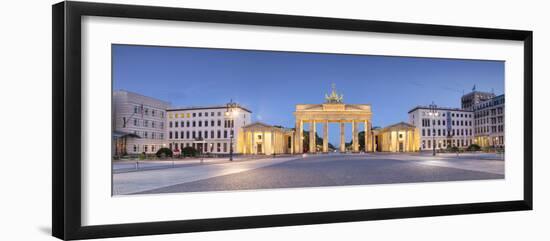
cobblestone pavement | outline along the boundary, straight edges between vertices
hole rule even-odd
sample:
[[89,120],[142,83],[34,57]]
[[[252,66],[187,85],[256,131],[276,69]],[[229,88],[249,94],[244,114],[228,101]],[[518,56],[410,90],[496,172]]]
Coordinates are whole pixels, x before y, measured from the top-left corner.
[[[499,179],[504,179],[504,161],[484,154],[476,155],[439,155],[435,157],[425,154],[326,154],[324,155],[312,155],[303,157],[288,158],[273,164],[227,174],[215,175],[183,182],[178,184],[165,186],[132,193],[148,194],[153,193],[168,193],[260,189],[310,187],[402,183]],[[264,160],[265,163],[272,162],[277,159]]]

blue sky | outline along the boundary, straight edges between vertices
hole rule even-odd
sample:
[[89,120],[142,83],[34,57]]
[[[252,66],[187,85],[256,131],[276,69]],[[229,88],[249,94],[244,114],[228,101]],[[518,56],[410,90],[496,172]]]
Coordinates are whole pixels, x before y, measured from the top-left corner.
[[[171,102],[176,107],[226,104],[231,99],[249,108],[253,113],[253,120],[289,127],[293,127],[294,123],[293,113],[296,104],[318,104],[324,102],[324,94],[330,92],[332,82],[336,85],[336,89],[344,95],[344,103],[355,104],[371,104],[374,126],[383,126],[407,120],[407,113],[413,106],[430,104],[433,100],[438,106],[453,107],[460,107],[460,98],[463,92],[469,92],[475,84],[477,90],[502,94],[504,89],[504,61],[470,60],[331,54],[195,48],[113,45],[113,88],[131,91]],[[330,125],[329,133],[337,133],[338,129],[337,124]],[[338,144],[338,135],[331,135],[330,143]],[[351,139],[350,126],[346,132],[347,140]],[[316,129],[321,133],[322,129],[319,125]]]

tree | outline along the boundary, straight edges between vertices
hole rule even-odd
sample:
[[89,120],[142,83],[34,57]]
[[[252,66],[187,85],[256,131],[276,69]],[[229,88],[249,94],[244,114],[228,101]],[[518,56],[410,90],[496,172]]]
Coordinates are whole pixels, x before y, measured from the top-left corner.
[[171,157],[173,156],[173,152],[169,148],[163,147],[164,148],[160,148],[156,153],[156,156],[160,158],[163,157]]
[[198,151],[194,148],[191,146],[187,146],[182,149],[182,155],[185,156],[191,156],[193,157],[197,155],[198,153]]
[[470,144],[467,148],[466,150],[469,151],[480,151],[481,149],[481,147],[479,145],[475,144]]

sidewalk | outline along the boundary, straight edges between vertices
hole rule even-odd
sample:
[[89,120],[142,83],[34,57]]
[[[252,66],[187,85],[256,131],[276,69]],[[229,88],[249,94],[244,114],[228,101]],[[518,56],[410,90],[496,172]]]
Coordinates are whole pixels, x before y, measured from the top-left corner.
[[230,163],[227,159],[215,161],[212,161],[210,165],[195,164],[190,166],[185,164],[180,167],[170,168],[162,168],[153,170],[145,171],[124,172],[113,174],[113,195],[119,195],[130,194],[174,185],[189,182],[225,175],[243,172],[255,169],[301,158],[301,156],[279,157],[274,159],[272,156],[264,157],[265,158],[257,159],[244,158]]
[[[113,173],[121,173],[141,171],[146,171],[170,168],[187,167],[199,165],[205,165],[216,164],[229,163],[229,157],[225,157],[221,158],[204,158],[201,161],[201,158],[170,159],[162,160],[129,160],[115,161],[113,164]],[[233,158],[233,162],[239,162],[270,158],[274,158],[271,156],[266,156],[262,155],[260,156],[238,156]]]

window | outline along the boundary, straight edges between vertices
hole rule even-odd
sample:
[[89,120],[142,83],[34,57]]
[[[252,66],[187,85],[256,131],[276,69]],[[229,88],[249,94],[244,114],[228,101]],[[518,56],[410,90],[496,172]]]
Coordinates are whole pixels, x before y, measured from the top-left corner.
[[148,145],[144,145],[144,152],[148,152]]
[[214,112],[211,112],[210,116],[211,114],[212,118],[214,116]]
[[149,113],[149,109],[147,107],[145,110],[145,115],[148,115]]
[[175,120],[174,124],[177,129],[178,126],[178,122],[176,121]]
[[137,152],[138,150],[138,146],[134,144],[133,147],[133,152]]
[[192,116],[195,117],[196,117],[196,113],[193,113]]
[[227,143],[223,143],[223,152],[227,152]]
[[220,116],[221,116],[221,112],[218,112],[217,115]]
[[227,130],[224,130],[224,138],[227,138]]
[[184,139],[184,131],[181,131],[180,134],[180,139]]
[[[155,116],[156,113],[155,110],[152,110],[151,112],[153,117],[154,116]],[[154,146],[153,145],[153,147],[154,147]]]
[[190,135],[190,132],[188,131],[186,131],[186,139],[189,139]]
[[221,126],[221,120],[218,120],[217,126]]
[[190,127],[190,122],[188,121],[186,121],[186,127]]
[[[138,112],[138,106],[134,106],[134,113],[137,114]],[[135,148],[135,145],[134,146]]]
[[154,128],[155,128],[155,121],[152,121],[151,123],[151,127]]
[[204,131],[204,138],[207,139],[208,137],[208,131]]
[[210,122],[206,121],[205,122],[205,127],[208,127],[208,123]]
[[201,127],[202,127],[202,121],[198,121],[198,126]]
[[200,117],[202,117],[202,112],[199,112],[198,115]]
[[205,117],[208,117],[208,112],[205,112]]
[[138,126],[138,119],[134,119],[134,126]]
[[196,125],[195,121],[192,122],[192,127],[195,127]]
[[217,152],[221,152],[221,143],[217,143]]
[[425,129],[422,129],[422,136],[425,136]]
[[144,138],[148,138],[148,132],[144,132]]
[[176,132],[178,131],[174,132],[174,136],[175,134],[174,139],[178,139],[178,132]]
[[217,132],[217,138],[221,138],[221,132],[219,129]]
[[211,120],[211,126],[214,126],[215,125],[215,121],[213,120]]
[[192,138],[195,139],[196,138],[195,131],[193,131],[192,134]]
[[210,138],[215,138],[215,134],[214,130],[212,130],[210,136],[212,137]]
[[169,127],[172,128],[172,122],[170,120],[169,124]]

